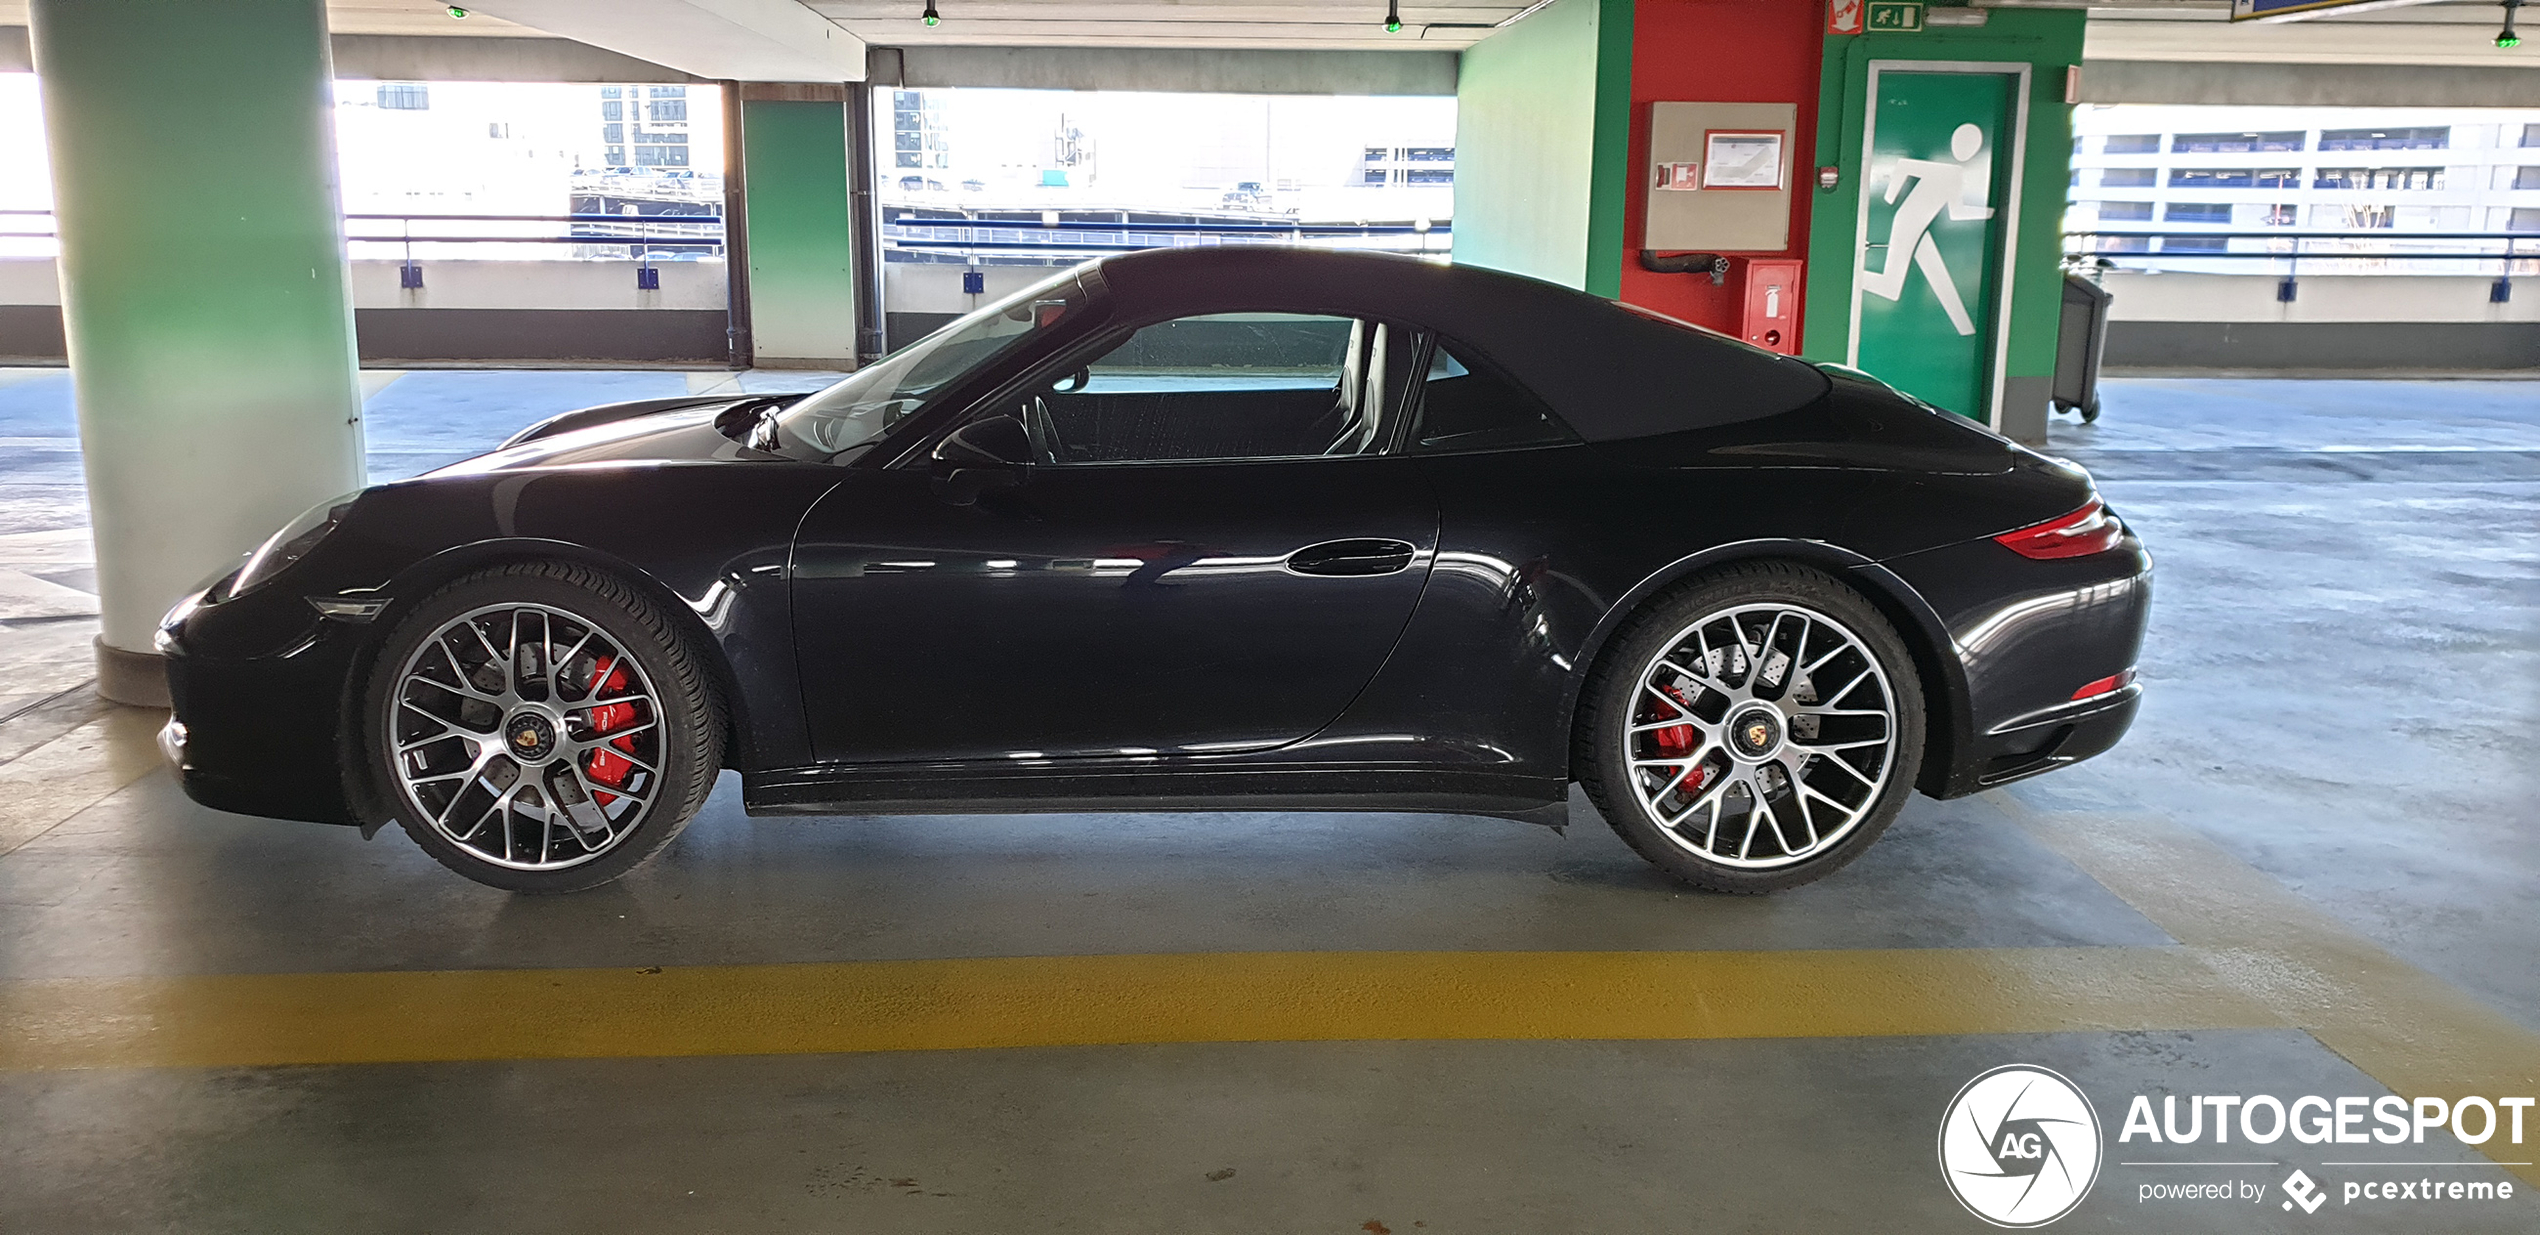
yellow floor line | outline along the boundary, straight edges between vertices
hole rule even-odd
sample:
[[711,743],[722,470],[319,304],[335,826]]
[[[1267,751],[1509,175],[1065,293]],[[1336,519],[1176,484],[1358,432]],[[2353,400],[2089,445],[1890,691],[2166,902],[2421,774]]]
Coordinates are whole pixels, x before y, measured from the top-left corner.
[[91,722],[31,750],[0,767],[0,856],[5,856],[134,781],[163,767],[152,737],[168,715],[164,711],[119,707]]
[[1179,1042],[1504,1039],[1683,1039],[1870,1036],[2282,1026],[2282,1020],[2238,994],[2193,951],[2176,947],[1776,952],[1359,952],[1062,956],[645,969],[491,970],[25,980],[0,983],[0,1070],[271,1065],[502,1059],[776,1054]]
[[[2197,950],[2234,992],[2263,1004],[2402,1097],[2527,1096],[2540,1091],[2540,1036],[2430,973],[2409,964],[2194,831],[2163,818],[2036,812],[2005,793],[1988,796],[2026,830],[2123,899],[2174,938]],[[2483,1147],[2491,1157],[2530,1157],[2530,1145],[2505,1146],[2500,1138]],[[2510,1168],[2540,1185],[2540,1167]]]

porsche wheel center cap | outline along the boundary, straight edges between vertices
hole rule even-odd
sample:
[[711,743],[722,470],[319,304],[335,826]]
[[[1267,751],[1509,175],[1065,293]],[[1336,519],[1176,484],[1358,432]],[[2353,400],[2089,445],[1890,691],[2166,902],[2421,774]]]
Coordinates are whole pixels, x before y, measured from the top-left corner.
[[557,728],[547,716],[533,712],[515,714],[505,727],[507,753],[523,763],[541,763],[553,753],[557,745]]
[[1785,731],[1784,723],[1777,710],[1767,707],[1753,707],[1737,713],[1728,724],[1729,743],[1736,756],[1749,761],[1759,761],[1769,758],[1778,751],[1783,742]]

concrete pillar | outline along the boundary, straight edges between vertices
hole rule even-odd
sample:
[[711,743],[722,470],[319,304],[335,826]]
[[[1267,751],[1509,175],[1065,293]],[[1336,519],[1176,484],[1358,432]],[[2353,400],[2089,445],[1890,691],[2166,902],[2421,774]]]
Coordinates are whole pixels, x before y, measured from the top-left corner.
[[1453,260],[1541,278],[1608,297],[1620,294],[1625,199],[1638,181],[1627,165],[1635,0],[1557,0],[1466,50],[1459,69]]
[[100,693],[118,701],[165,706],[167,687],[151,643],[158,617],[178,598],[310,506],[362,484],[360,405],[332,131],[332,79],[323,0],[33,0],[31,29],[53,160],[65,332],[74,380],[98,561],[103,628],[98,647]]
[[854,241],[844,86],[831,83],[745,83],[742,87],[742,146],[750,320],[756,363],[768,367],[852,369],[856,361]]

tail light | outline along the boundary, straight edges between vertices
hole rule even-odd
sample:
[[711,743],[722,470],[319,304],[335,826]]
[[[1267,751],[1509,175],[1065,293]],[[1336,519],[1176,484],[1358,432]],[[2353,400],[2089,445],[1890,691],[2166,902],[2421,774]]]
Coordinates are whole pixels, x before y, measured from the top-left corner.
[[2123,540],[2123,525],[2095,496],[2080,509],[2055,519],[1996,536],[1997,542],[2027,558],[2045,560],[2084,556],[2113,549]]
[[2116,692],[2131,684],[2136,678],[2137,672],[2133,667],[2120,673],[2094,681],[2079,687],[2071,696],[2072,701],[2080,701]]

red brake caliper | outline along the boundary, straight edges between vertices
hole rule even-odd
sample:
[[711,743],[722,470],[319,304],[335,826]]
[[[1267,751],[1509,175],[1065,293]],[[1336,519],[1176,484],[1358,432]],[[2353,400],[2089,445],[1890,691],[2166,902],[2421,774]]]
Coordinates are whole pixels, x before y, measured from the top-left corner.
[[[1652,732],[1653,740],[1662,758],[1677,758],[1689,753],[1694,749],[1696,739],[1694,727],[1688,723],[1665,727]],[[1677,787],[1688,794],[1698,792],[1709,776],[1708,765],[1697,765],[1686,772]],[[1668,687],[1665,693],[1688,715],[1692,714],[1694,700],[1681,687]]]
[[[591,752],[585,772],[594,782],[621,789],[634,771],[634,765],[604,746]],[[628,701],[593,706],[588,711],[590,727],[595,733],[604,735],[637,722],[637,708]],[[591,697],[624,690],[628,684],[627,670],[614,657],[603,656],[598,659],[592,673]],[[608,745],[629,755],[635,754],[633,734],[615,738]],[[615,800],[615,796],[605,792],[594,792],[594,800],[603,807]]]

